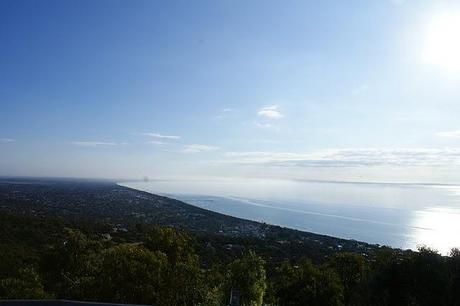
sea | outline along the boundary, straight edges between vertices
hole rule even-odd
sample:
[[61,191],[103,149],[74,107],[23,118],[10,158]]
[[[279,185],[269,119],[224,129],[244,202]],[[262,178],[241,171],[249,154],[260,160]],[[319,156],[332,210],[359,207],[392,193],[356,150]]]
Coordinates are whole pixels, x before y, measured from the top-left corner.
[[460,247],[460,186],[452,185],[353,182],[279,180],[267,179],[212,179],[208,180],[168,180],[125,182],[119,183],[120,185],[180,200],[199,207],[228,215],[310,232],[405,249],[416,249],[423,246],[433,248],[443,254],[448,254],[453,247]]

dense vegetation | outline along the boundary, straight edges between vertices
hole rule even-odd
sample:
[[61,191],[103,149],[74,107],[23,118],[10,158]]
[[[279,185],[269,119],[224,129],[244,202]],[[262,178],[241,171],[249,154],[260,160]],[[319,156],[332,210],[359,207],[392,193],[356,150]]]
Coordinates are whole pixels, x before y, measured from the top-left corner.
[[164,305],[415,305],[460,305],[460,251],[453,250],[451,256],[442,256],[430,249],[422,248],[417,252],[397,250],[359,242],[303,232],[231,217],[194,207],[182,202],[125,188],[110,182],[14,179],[2,179],[0,185],[0,298],[59,298],[94,301]]
[[211,260],[202,255],[209,246],[209,240],[203,247],[203,237],[165,226],[143,225],[127,233],[115,233],[111,236],[106,235],[108,224],[92,222],[78,222],[48,217],[34,217],[0,212],[0,298],[60,298],[97,301],[162,305],[228,305],[231,297],[244,305],[460,305],[460,251],[453,250],[451,256],[444,257],[429,249],[422,249],[417,252],[401,252],[382,247],[372,258],[349,252],[339,252],[320,262],[313,263],[308,257],[287,260],[281,263],[266,261],[263,252],[259,254],[247,248],[231,252],[225,257],[214,256]]

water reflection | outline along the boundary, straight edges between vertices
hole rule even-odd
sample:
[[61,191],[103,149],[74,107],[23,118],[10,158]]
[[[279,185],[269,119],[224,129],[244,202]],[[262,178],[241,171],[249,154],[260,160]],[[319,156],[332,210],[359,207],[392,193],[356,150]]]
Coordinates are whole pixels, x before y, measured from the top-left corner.
[[235,216],[338,237],[347,238],[396,247],[414,249],[418,246],[425,245],[435,248],[445,254],[453,247],[460,246],[460,211],[460,187],[454,186],[398,184],[315,182],[249,179],[238,180],[225,179],[209,181],[174,181],[134,182],[122,184],[130,187],[154,193],[164,194],[203,208]]
[[443,254],[448,254],[453,247],[460,247],[460,209],[434,207],[415,212],[416,216],[412,225],[413,229],[412,235],[416,244],[420,246],[425,245],[436,249]]

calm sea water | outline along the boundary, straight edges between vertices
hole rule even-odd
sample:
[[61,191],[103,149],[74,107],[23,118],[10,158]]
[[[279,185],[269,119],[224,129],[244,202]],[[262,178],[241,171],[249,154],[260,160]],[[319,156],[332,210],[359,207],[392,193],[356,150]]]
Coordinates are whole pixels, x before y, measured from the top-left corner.
[[460,186],[400,184],[321,182],[249,179],[239,180],[221,179],[223,180],[127,182],[121,185],[177,199],[199,207],[234,216],[337,237],[353,239],[395,247],[414,249],[418,246],[424,245],[432,247],[445,254],[453,247],[460,247]]

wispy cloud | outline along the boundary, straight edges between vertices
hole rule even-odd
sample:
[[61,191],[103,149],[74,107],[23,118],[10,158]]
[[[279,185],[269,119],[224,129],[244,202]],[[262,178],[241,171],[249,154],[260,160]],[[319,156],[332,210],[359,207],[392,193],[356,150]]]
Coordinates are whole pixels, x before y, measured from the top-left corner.
[[165,139],[176,140],[181,138],[180,136],[172,135],[166,135],[158,133],[142,133],[142,135],[151,137],[161,139]]
[[450,131],[447,131],[439,132],[436,134],[438,137],[447,138],[460,138],[460,130],[454,130]]
[[446,148],[442,149],[422,148],[407,149],[403,148],[387,149],[370,148],[362,149],[332,149],[315,151],[310,153],[268,152],[261,151],[249,152],[229,152],[225,154],[227,161],[231,162],[257,164],[268,164],[286,166],[290,166],[313,167],[317,166],[326,167],[348,167],[371,166],[381,165],[400,166],[429,166],[456,165],[460,165],[460,148]]
[[257,113],[258,116],[261,117],[272,119],[279,119],[283,117],[283,116],[279,110],[279,106],[277,105],[274,105],[270,106],[262,107]]
[[167,144],[167,143],[160,141],[148,141],[145,143],[150,144],[159,145],[163,145]]
[[15,142],[15,140],[10,138],[0,138],[0,143],[10,143]]
[[272,124],[268,123],[261,122],[255,121],[254,123],[257,127],[262,128],[268,128],[272,127]]
[[224,108],[213,118],[218,119],[223,119],[228,117],[232,115],[231,114],[235,112],[235,109],[231,108]]
[[[120,145],[118,143],[110,142],[91,141],[72,141],[71,144],[76,146],[83,147],[108,147]],[[127,143],[122,143],[125,144]]]
[[188,145],[185,145],[183,150],[181,151],[184,153],[198,153],[211,151],[218,150],[219,148],[219,147],[207,145],[199,144],[192,144]]

